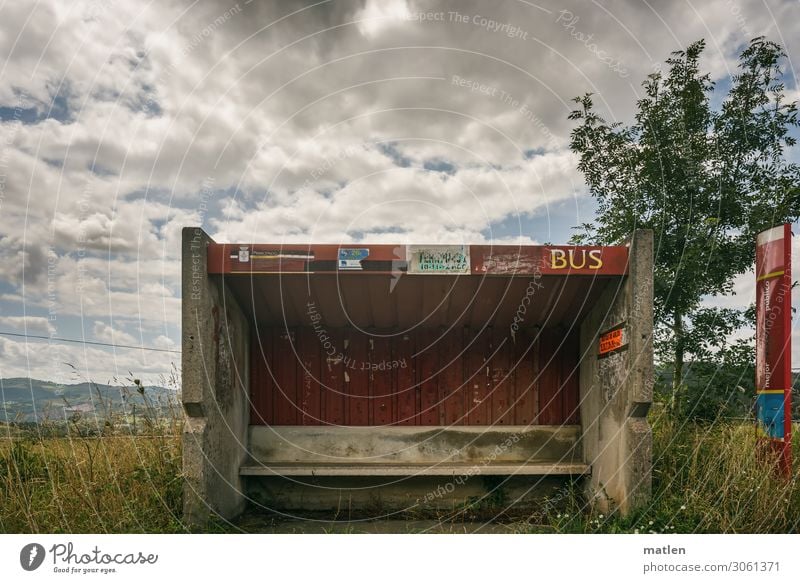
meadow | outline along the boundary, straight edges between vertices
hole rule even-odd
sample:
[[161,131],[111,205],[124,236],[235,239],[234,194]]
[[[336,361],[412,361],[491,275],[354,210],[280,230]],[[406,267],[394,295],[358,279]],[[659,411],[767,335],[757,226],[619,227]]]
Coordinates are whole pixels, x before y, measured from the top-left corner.
[[[37,429],[0,426],[0,531],[8,533],[164,533],[187,532],[181,520],[182,495],[180,421],[147,425],[139,435],[124,435],[104,424],[89,431],[75,423],[63,437]],[[797,533],[800,529],[800,482],[796,474],[789,481],[771,471],[755,457],[756,441],[752,424],[744,420],[701,424],[676,422],[663,413],[650,416],[654,431],[653,497],[649,505],[625,518],[597,513],[586,506],[578,488],[560,496],[534,518],[505,513],[501,522],[506,532],[623,533]],[[257,520],[233,525],[217,525],[210,528],[217,533],[259,529]],[[467,513],[451,515],[452,527],[443,530],[457,532]],[[795,460],[800,450],[795,444]]]

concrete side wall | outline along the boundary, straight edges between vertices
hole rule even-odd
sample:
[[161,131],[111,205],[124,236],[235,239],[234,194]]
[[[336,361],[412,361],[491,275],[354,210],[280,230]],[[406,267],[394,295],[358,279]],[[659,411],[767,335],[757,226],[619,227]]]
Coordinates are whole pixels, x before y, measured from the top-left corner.
[[248,401],[249,373],[249,338],[248,321],[220,276],[208,276],[207,271],[207,246],[213,242],[200,228],[184,228],[182,234],[182,397],[186,417],[183,434],[184,502],[184,520],[188,525],[203,526],[213,514],[229,519],[243,511],[246,502],[238,469],[245,458],[249,410]]
[[[583,427],[583,449],[586,463],[592,465],[592,475],[587,485],[590,498],[605,512],[616,509],[625,514],[648,501],[651,492],[652,436],[646,417],[651,403],[654,377],[652,337],[653,327],[653,232],[640,230],[635,232],[630,244],[629,275],[617,283],[610,284],[580,326],[581,359],[580,372],[581,416]],[[602,358],[598,357],[600,333],[624,323],[627,349]]]

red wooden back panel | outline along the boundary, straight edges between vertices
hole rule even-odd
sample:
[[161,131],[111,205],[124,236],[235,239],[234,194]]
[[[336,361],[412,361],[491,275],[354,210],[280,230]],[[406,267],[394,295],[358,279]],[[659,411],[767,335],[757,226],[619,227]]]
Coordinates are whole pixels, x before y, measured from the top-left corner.
[[492,356],[490,361],[491,393],[491,412],[490,417],[493,423],[500,425],[514,425],[514,375],[510,366],[514,351],[513,344],[507,328],[497,328],[493,330],[491,349]]
[[562,369],[560,354],[556,352],[563,340],[563,336],[554,330],[542,330],[540,335],[539,350],[539,362],[540,366],[539,383],[539,407],[538,424],[550,425],[564,423],[563,395],[560,390]]
[[371,349],[368,363],[371,394],[370,404],[372,409],[372,420],[371,424],[379,426],[392,424],[395,420],[393,385],[393,371],[390,339],[388,337],[376,336],[370,339]]
[[440,363],[440,351],[441,341],[436,331],[425,329],[420,329],[417,335],[418,339],[416,346],[418,366],[418,378],[420,398],[420,406],[417,425],[439,425],[439,393],[438,389],[440,377],[439,371]]
[[353,330],[349,332],[347,354],[349,360],[345,362],[345,385],[348,398],[348,425],[357,426],[364,426],[372,424],[370,406],[371,402],[370,395],[368,363],[369,363],[368,337],[360,331]]
[[463,328],[455,327],[443,333],[443,337],[438,344],[440,356],[439,391],[439,397],[440,401],[439,412],[440,425],[465,425],[465,390],[463,380],[463,360],[460,354],[463,348]]
[[299,365],[298,369],[299,383],[298,387],[300,411],[300,425],[320,425],[322,417],[321,407],[320,368],[320,346],[318,338],[311,327],[304,327],[297,330],[297,339],[296,346],[299,357]]
[[468,388],[467,396],[468,420],[468,425],[486,425],[490,424],[491,382],[488,359],[490,352],[491,328],[482,328],[471,329],[466,339],[467,347],[466,353],[465,382]]
[[528,425],[534,423],[538,410],[538,340],[535,333],[524,330],[520,330],[515,333],[514,344],[514,382],[515,390],[514,423],[518,425]]
[[251,406],[251,424],[256,425],[267,424],[274,424],[274,408],[271,400],[274,393],[274,382],[272,376],[274,372],[270,367],[273,357],[272,349],[273,341],[272,329],[259,334],[255,333],[251,335],[251,382],[250,392]]
[[578,423],[579,417],[579,339],[577,331],[573,331],[566,337],[564,349],[561,354],[562,370],[561,376],[562,380],[561,392],[563,396],[564,410],[563,415],[566,423],[571,424]]
[[273,421],[277,425],[296,425],[298,420],[296,401],[297,381],[297,361],[294,330],[287,330],[283,328],[275,328],[273,332],[273,361],[276,385],[273,398],[275,412]]
[[340,329],[333,329],[326,332],[329,338],[330,346],[326,349],[324,345],[321,355],[321,366],[323,386],[322,391],[322,411],[323,419],[326,423],[334,425],[346,425],[346,416],[347,402],[345,393],[346,389],[344,379],[345,365],[339,356],[340,351],[344,350],[344,335]]
[[326,329],[324,339],[311,327],[288,331],[284,328],[263,329],[251,339],[251,423],[282,425],[451,425],[572,424],[578,422],[578,337],[576,331],[568,334],[558,330],[517,331],[513,340],[506,330],[456,328],[446,332],[442,329],[418,329],[408,333],[385,337],[349,328]]
[[415,425],[417,420],[417,413],[419,409],[418,396],[419,392],[416,382],[415,368],[413,360],[414,345],[411,334],[405,334],[392,340],[394,348],[393,354],[394,360],[397,364],[395,368],[395,388],[397,413],[396,422],[401,425]]

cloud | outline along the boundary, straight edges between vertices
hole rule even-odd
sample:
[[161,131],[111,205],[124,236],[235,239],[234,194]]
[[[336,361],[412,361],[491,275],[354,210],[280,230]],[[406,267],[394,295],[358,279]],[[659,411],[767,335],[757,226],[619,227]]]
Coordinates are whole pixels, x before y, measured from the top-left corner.
[[[483,242],[502,231],[502,241],[567,240],[570,232],[519,232],[518,224],[547,225],[553,209],[560,209],[559,221],[578,223],[586,189],[569,148],[571,98],[592,91],[601,113],[609,120],[631,120],[644,78],[672,52],[703,36],[709,42],[703,65],[719,81],[735,70],[737,53],[747,40],[762,33],[784,44],[793,64],[798,62],[799,21],[790,2],[643,3],[618,0],[595,5],[569,1],[553,8],[528,2],[393,1],[240,3],[226,1],[141,3],[140,2],[8,2],[1,7],[3,72],[0,98],[0,310],[12,317],[57,315],[58,334],[81,335],[84,327],[105,338],[129,337],[148,345],[175,346],[180,324],[180,228],[200,224],[218,241],[268,241]],[[44,357],[7,340],[8,365],[20,370]],[[45,345],[56,357],[83,358],[70,348]],[[746,277],[736,284],[741,293],[733,302],[749,294]],[[97,362],[114,369],[118,364],[97,353]],[[788,71],[788,91],[798,94],[792,71]],[[121,357],[126,367],[138,363],[131,355]]]
[[50,335],[55,332],[55,328],[45,317],[33,316],[0,316],[0,329],[8,331],[41,335]]
[[382,2],[378,0],[367,0],[363,9],[356,14],[357,27],[360,33],[366,37],[372,39],[392,28],[392,27],[401,25],[404,21],[410,19],[412,15],[409,5],[405,0],[390,0]]
[[101,321],[95,321],[93,328],[93,337],[99,341],[116,345],[116,344],[134,346],[141,343],[141,341],[129,334],[105,323]]
[[105,384],[115,384],[116,379],[124,379],[133,374],[147,384],[161,384],[163,375],[171,370],[174,365],[180,366],[179,355],[165,353],[130,350],[121,350],[113,351],[89,345],[66,344],[55,342],[26,342],[0,337],[0,373],[4,378],[21,377],[29,377],[64,383],[84,382],[89,380]]
[[42,281],[48,269],[49,254],[47,248],[38,241],[27,243],[23,237],[18,235],[0,236],[0,278],[13,284],[20,285],[24,283],[34,284]]
[[154,347],[164,350],[174,350],[178,347],[174,340],[166,336],[162,335],[158,335],[153,341]]

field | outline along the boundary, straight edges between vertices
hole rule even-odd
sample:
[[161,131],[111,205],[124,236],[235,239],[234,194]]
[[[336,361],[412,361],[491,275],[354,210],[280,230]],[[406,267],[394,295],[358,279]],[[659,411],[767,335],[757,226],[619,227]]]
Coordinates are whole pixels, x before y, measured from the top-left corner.
[[78,533],[148,533],[179,532],[183,530],[180,522],[181,500],[181,460],[179,435],[167,435],[155,437],[104,436],[100,437],[47,437],[40,439],[30,436],[4,440],[0,446],[0,532]]
[[[186,531],[181,521],[181,459],[179,427],[152,426],[149,434],[132,436],[110,434],[88,437],[76,432],[65,437],[47,437],[29,430],[13,433],[11,428],[0,425],[0,531],[8,533],[166,533]],[[607,516],[587,510],[578,492],[563,495],[534,517],[512,516],[493,526],[491,531],[526,532],[790,533],[800,531],[800,482],[796,476],[788,481],[776,477],[754,458],[755,441],[751,424],[727,422],[708,425],[680,425],[662,416],[651,418],[654,429],[654,485],[651,505],[629,517]],[[214,531],[266,530],[262,521],[249,519],[233,525],[213,526]],[[464,531],[456,520],[439,529],[448,532]]]

